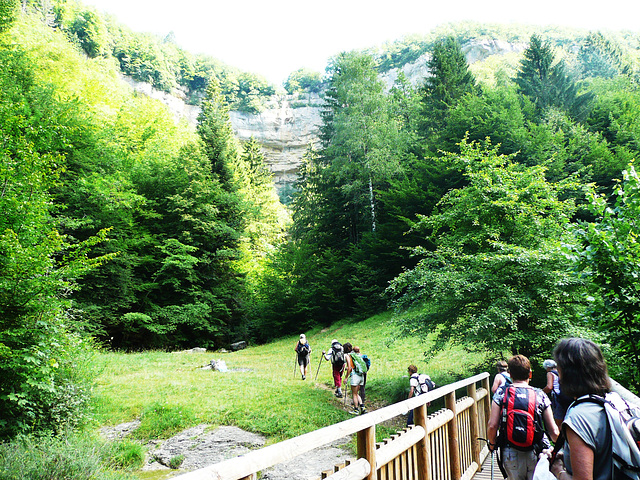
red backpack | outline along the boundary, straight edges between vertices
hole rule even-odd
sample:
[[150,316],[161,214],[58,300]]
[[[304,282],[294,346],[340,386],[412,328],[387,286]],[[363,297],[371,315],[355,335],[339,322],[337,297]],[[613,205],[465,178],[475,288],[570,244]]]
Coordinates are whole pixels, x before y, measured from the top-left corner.
[[518,450],[529,451],[540,444],[544,435],[541,416],[536,407],[537,390],[532,387],[525,387],[509,385],[505,388],[505,392],[502,404],[502,416],[500,430],[500,446],[509,445]]

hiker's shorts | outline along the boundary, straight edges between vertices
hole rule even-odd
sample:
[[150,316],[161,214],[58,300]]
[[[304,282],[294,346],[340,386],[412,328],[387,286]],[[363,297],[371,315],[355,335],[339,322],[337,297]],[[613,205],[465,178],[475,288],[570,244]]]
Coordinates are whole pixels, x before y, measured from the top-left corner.
[[502,451],[502,460],[507,476],[507,480],[527,480],[532,478],[537,462],[536,456],[533,450],[529,451],[520,451],[514,448],[507,446]]
[[360,386],[364,384],[364,376],[360,375],[359,375],[353,371],[351,372],[350,381],[350,385],[353,386]]
[[298,364],[303,366],[307,366],[310,362],[310,356],[308,355],[298,355]]

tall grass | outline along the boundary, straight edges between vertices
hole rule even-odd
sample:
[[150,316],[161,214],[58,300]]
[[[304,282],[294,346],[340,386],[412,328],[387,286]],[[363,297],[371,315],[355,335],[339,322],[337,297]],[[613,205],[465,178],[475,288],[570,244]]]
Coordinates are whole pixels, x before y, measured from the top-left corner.
[[141,468],[144,458],[142,447],[129,441],[117,442],[110,444],[87,435],[77,434],[71,434],[64,436],[19,436],[10,443],[0,443],[0,478],[7,480],[38,480],[42,479],[53,480],[83,479],[106,480],[132,480],[138,477],[126,471]]
[[[426,362],[424,354],[429,345],[416,338],[398,338],[392,324],[391,315],[387,313],[357,323],[345,321],[323,330],[319,328],[305,332],[313,350],[308,379],[302,382],[295,360],[294,347],[300,332],[292,332],[291,336],[269,344],[227,353],[148,352],[135,354],[105,353],[101,356],[103,367],[96,390],[98,402],[96,412],[100,424],[116,424],[138,418],[142,423],[136,434],[139,439],[166,438],[185,428],[203,423],[235,426],[266,435],[272,442],[288,438],[349,418],[341,400],[333,396],[330,362],[320,361],[322,349],[328,349],[333,338],[359,346],[373,361],[367,382],[367,403],[374,408],[396,402],[406,397],[408,391],[407,366],[414,363],[441,385],[475,373],[475,365],[482,363],[484,357],[453,349],[436,356]],[[202,369],[212,359],[223,359],[229,368],[228,373]],[[318,378],[314,379],[319,366]]]

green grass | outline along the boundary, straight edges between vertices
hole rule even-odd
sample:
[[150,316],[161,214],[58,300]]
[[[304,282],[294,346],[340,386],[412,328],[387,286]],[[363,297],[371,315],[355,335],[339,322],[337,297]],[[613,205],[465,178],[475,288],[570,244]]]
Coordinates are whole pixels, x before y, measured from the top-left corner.
[[[148,352],[135,354],[101,353],[103,369],[98,379],[96,417],[100,425],[113,425],[139,418],[142,423],[135,436],[141,440],[170,437],[180,430],[203,423],[215,425],[232,425],[267,436],[271,442],[288,438],[350,418],[342,402],[333,396],[330,362],[322,361],[317,381],[314,381],[322,349],[328,349],[333,338],[359,346],[373,361],[367,383],[367,403],[379,407],[404,399],[409,388],[405,368],[412,363],[431,375],[439,386],[475,373],[475,367],[485,358],[456,349],[441,353],[425,363],[424,354],[430,343],[415,338],[398,338],[389,312],[360,322],[341,322],[323,330],[317,329],[305,332],[313,349],[307,381],[301,380],[295,361],[294,345],[300,332],[292,332],[292,336],[265,345],[252,347],[237,352],[223,353]],[[225,373],[199,369],[213,359],[223,359],[231,371]]]

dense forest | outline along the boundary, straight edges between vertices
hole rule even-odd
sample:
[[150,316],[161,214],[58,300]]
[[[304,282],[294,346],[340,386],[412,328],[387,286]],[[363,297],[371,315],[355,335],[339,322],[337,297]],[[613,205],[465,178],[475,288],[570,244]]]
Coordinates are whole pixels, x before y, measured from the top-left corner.
[[[135,33],[73,0],[19,0],[0,2],[0,322],[0,437],[41,429],[57,430],[81,421],[90,395],[90,374],[79,366],[96,347],[129,350],[199,347],[215,349],[241,339],[264,342],[282,335],[394,308],[399,331],[408,335],[436,334],[435,350],[456,343],[500,357],[514,353],[543,358],[562,335],[590,335],[619,360],[611,369],[637,391],[640,385],[640,304],[636,283],[640,270],[639,232],[640,186],[633,162],[640,147],[640,107],[638,34],[519,29],[519,35],[497,27],[463,25],[445,27],[423,38],[408,38],[376,49],[336,54],[323,75],[300,69],[283,85],[287,92],[319,91],[324,101],[320,147],[307,151],[292,204],[281,205],[257,141],[238,144],[229,121],[229,108],[258,112],[279,87],[207,57],[189,55],[171,40]],[[176,121],[160,103],[131,92],[119,78],[122,73],[168,91],[179,89],[202,108],[196,129]],[[526,43],[524,52],[469,67],[463,48],[472,39],[493,37]],[[420,57],[427,52],[430,76],[416,86],[401,75],[390,90],[379,74]]]

